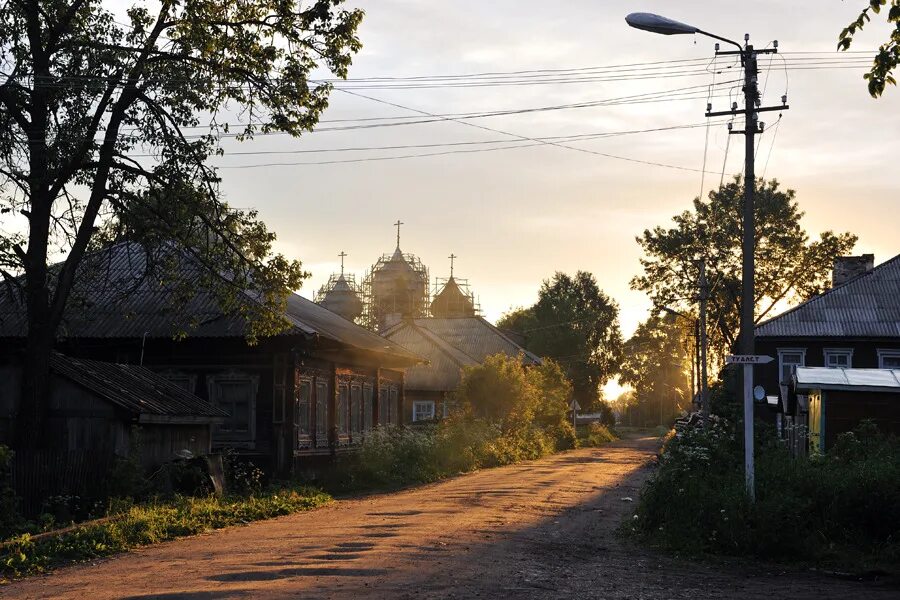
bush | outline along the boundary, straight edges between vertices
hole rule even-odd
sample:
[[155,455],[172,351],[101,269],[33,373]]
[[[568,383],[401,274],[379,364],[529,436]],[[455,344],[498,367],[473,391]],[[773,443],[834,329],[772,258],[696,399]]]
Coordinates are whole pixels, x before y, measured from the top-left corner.
[[619,439],[606,425],[600,423],[594,422],[588,425],[586,438],[584,440],[584,445],[591,447],[598,447]]
[[752,555],[768,559],[799,560],[861,568],[900,567],[900,443],[877,432],[870,423],[843,435],[827,455],[793,460],[781,444],[763,431],[757,442],[756,479],[756,503],[750,503],[744,489],[742,449],[734,428],[725,421],[714,419],[708,428],[690,427],[673,435],[666,443],[659,461],[659,468],[643,490],[635,517],[627,529],[652,542],[673,550],[692,553],[707,552],[736,555]]

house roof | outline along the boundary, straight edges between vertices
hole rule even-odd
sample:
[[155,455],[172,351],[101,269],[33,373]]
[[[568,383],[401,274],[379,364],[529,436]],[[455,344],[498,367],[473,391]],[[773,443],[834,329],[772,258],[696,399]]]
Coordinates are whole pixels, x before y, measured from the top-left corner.
[[446,391],[455,389],[459,382],[462,368],[480,364],[489,356],[500,353],[513,357],[522,354],[525,364],[540,364],[541,359],[517,344],[483,318],[470,317],[406,319],[383,333],[386,337],[428,360],[429,365],[418,365],[406,370],[406,384],[408,389]]
[[[151,257],[143,247],[134,243],[121,243],[89,256],[82,262],[69,304],[60,327],[60,336],[73,338],[170,338],[182,332],[188,337],[201,338],[246,337],[249,323],[241,313],[262,307],[250,293],[239,294],[237,307],[228,311],[223,309],[211,291],[198,287],[186,291],[161,279],[150,267],[150,260],[174,262],[178,280],[198,282],[207,271],[198,261],[186,253],[170,247]],[[360,350],[386,355],[399,365],[413,364],[420,359],[401,347],[296,294],[289,294],[284,315],[290,326],[279,335],[295,335],[311,338],[319,337]],[[19,298],[6,288],[0,291],[0,337],[23,337],[26,330],[25,309]]]
[[140,417],[144,421],[162,420],[175,421],[182,419],[202,420],[206,422],[221,420],[228,416],[227,412],[174,384],[163,377],[143,367],[75,358],[55,353],[51,355],[50,365],[53,372],[80,385],[124,410]]
[[816,367],[803,367],[797,366],[793,376],[794,387],[798,391],[823,390],[866,391],[887,392],[900,393],[900,370],[865,368],[838,368]]
[[867,338],[900,338],[900,254],[871,270],[829,290],[775,317],[757,325],[755,332],[756,337]]

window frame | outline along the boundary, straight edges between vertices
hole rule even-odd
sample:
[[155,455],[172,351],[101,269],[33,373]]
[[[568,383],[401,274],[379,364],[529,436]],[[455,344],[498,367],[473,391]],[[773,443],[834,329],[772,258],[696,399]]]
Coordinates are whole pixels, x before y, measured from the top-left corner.
[[[436,402],[432,400],[416,400],[412,402],[412,422],[434,420],[437,413],[436,408]],[[430,405],[430,416],[422,418],[418,418],[418,407],[423,405]]]
[[807,349],[798,347],[785,347],[783,348],[777,348],[778,360],[778,381],[779,385],[786,385],[790,383],[789,381],[783,381],[784,368],[785,364],[784,359],[784,355],[789,354],[796,354],[800,355],[800,363],[786,363],[794,366],[806,366],[806,359]]
[[[312,414],[314,379],[311,377],[299,377],[296,386],[294,404],[294,426],[299,447],[309,447],[313,433],[312,422]],[[305,402],[301,402],[301,398],[303,393],[304,387],[307,391],[307,396]],[[305,416],[305,429],[300,418]]]
[[[321,377],[317,377],[314,384],[315,394],[315,438],[317,447],[323,447],[328,445],[328,419],[329,395],[332,391],[327,379]],[[324,388],[324,393],[319,392]]]
[[349,435],[350,429],[350,421],[349,416],[350,410],[350,385],[346,382],[340,382],[338,385],[338,390],[335,407],[336,411],[335,420],[335,425],[338,435],[345,436]]
[[[825,348],[823,351],[823,363],[826,368],[853,368],[853,354],[854,352],[852,348]],[[847,365],[833,365],[829,364],[829,359],[832,357],[846,357],[847,361]]]
[[877,353],[879,369],[900,369],[900,365],[893,367],[888,367],[884,366],[884,358],[896,358],[900,362],[900,349],[877,349]]
[[209,401],[214,405],[225,410],[220,397],[220,385],[224,383],[247,383],[250,392],[247,404],[248,416],[247,432],[238,432],[234,429],[226,429],[222,427],[228,425],[228,420],[221,424],[215,425],[213,430],[214,436],[220,442],[224,442],[232,445],[251,448],[255,446],[257,426],[256,414],[260,376],[237,371],[228,371],[212,375],[207,378],[207,388]]

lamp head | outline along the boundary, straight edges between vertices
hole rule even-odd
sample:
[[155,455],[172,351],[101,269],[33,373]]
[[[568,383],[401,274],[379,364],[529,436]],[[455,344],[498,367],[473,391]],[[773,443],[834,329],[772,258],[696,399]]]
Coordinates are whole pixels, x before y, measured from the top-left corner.
[[651,13],[632,13],[626,16],[626,21],[629,26],[639,29],[665,35],[684,34],[694,34],[699,32],[699,28]]

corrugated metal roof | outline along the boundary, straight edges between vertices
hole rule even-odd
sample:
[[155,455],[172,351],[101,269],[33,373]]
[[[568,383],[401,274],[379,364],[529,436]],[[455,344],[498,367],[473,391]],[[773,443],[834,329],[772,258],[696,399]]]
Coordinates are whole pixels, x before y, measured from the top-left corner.
[[798,391],[820,390],[873,391],[900,392],[900,370],[882,369],[875,369],[811,367],[803,367],[797,366],[793,375],[795,387]]
[[481,317],[457,317],[453,318],[427,318],[406,320],[389,329],[384,335],[416,354],[427,358],[430,364],[412,367],[406,371],[406,386],[412,390],[432,390],[447,391],[455,389],[459,383],[462,367],[479,365],[489,356],[500,353],[514,357],[522,354],[526,364],[540,364],[541,359],[518,345]]
[[517,344],[482,317],[436,318],[415,319],[414,323],[434,334],[480,363],[489,356],[499,353],[515,356],[520,353],[524,355],[526,364],[540,364],[542,359]]
[[171,417],[199,417],[222,418],[229,416],[227,412],[174,384],[163,377],[143,367],[75,358],[53,353],[50,363],[52,371],[88,389],[123,409],[137,415],[149,415]]
[[[259,304],[248,292],[239,299],[240,305],[226,313],[219,305],[214,294],[198,286],[188,290],[180,289],[178,285],[161,280],[159,275],[148,268],[151,258],[142,246],[132,243],[123,243],[86,257],[81,266],[59,333],[61,337],[84,338],[170,338],[183,332],[189,337],[203,338],[220,337],[245,337],[249,323],[240,313],[260,308]],[[344,345],[390,357],[398,366],[415,363],[418,358],[399,346],[295,294],[290,294],[284,315],[291,326],[280,335],[320,336]],[[0,337],[23,337],[26,331],[25,310],[19,299],[7,289],[0,288]],[[179,281],[201,281],[207,270],[187,253],[168,247],[151,260],[174,261]]]
[[803,337],[900,338],[900,254],[864,274],[857,277],[758,325],[755,330],[757,337]]

